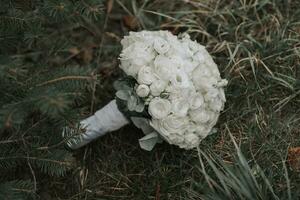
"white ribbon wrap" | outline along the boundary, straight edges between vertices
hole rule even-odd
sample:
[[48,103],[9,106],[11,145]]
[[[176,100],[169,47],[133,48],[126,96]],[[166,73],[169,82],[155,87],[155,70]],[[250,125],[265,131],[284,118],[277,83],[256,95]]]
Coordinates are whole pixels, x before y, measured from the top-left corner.
[[80,122],[80,127],[85,129],[85,132],[79,136],[80,140],[75,143],[72,142],[68,143],[69,147],[73,149],[77,149],[85,145],[95,139],[106,134],[106,133],[114,131],[119,129],[124,126],[128,124],[129,122],[125,117],[119,110],[116,103],[116,100],[112,100],[105,106],[101,109],[99,110],[93,115],[85,119]]

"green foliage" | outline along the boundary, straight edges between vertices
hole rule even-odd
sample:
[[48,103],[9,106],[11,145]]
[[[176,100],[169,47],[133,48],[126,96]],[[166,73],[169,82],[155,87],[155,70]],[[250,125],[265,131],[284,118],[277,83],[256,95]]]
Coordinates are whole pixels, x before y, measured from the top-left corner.
[[0,17],[0,142],[0,178],[1,182],[0,189],[0,199],[19,199],[34,198],[33,194],[37,194],[44,186],[38,184],[42,181],[50,182],[52,178],[65,176],[75,163],[72,153],[65,148],[62,133],[63,127],[79,120],[90,104],[90,95],[97,84],[98,76],[94,75],[98,64],[91,59],[94,55],[91,46],[93,41],[87,39],[88,32],[82,29],[92,23],[99,22],[102,18],[103,5],[101,0],[79,1],[35,1],[1,0]]
[[[200,164],[200,170],[204,177],[208,186],[204,191],[203,189],[203,194],[200,194],[194,191],[190,191],[191,195],[191,199],[197,198],[201,197],[201,199],[208,200],[243,199],[247,200],[258,199],[264,200],[265,199],[274,199],[279,200],[279,198],[276,193],[277,193],[273,185],[272,176],[268,177],[262,168],[256,163],[250,164],[242,153],[240,148],[239,148],[234,140],[233,141],[236,152],[235,156],[232,163],[226,163],[219,157],[212,152],[205,152],[199,149],[198,151]],[[288,195],[288,199],[292,199],[290,192],[292,188],[287,188]],[[209,174],[206,172],[211,169],[214,172]],[[293,194],[293,199],[297,199],[297,194]],[[285,174],[287,178],[287,181],[289,181],[288,174]],[[207,166],[204,165],[206,160]]]
[[130,77],[126,77],[126,78],[121,79],[114,82],[114,87],[117,92],[116,93],[116,99],[117,97],[119,103],[119,107],[124,108],[123,111],[128,113],[130,112],[143,113],[145,107],[145,103],[142,98],[139,97],[136,93],[134,89],[135,88],[136,80]]
[[33,199],[34,197],[34,191],[32,187],[33,183],[30,181],[27,180],[23,181],[11,181],[4,184],[0,184],[0,199],[4,199],[9,200],[13,199],[18,200],[22,200]]

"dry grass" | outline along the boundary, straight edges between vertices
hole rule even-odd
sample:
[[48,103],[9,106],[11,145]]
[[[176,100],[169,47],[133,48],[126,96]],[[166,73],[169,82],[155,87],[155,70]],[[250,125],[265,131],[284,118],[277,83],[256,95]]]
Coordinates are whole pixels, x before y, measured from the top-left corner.
[[[300,86],[299,82],[300,74],[300,2],[296,1],[262,0],[221,0],[198,0],[172,1],[166,0],[144,1],[127,1],[115,0],[113,4],[109,4],[111,10],[107,14],[107,22],[103,27],[106,34],[103,38],[103,53],[99,56],[102,64],[113,63],[113,67],[108,67],[101,71],[102,79],[102,86],[96,89],[96,105],[99,107],[113,97],[112,82],[119,76],[119,72],[115,72],[117,65],[116,59],[120,49],[119,40],[128,30],[136,30],[147,29],[152,30],[167,29],[175,33],[186,31],[190,33],[194,39],[205,45],[214,58],[218,65],[223,77],[230,81],[226,91],[227,97],[226,109],[222,114],[217,126],[218,132],[204,140],[200,148],[206,152],[213,152],[222,160],[224,165],[234,166],[238,161],[234,159],[235,149],[229,133],[231,133],[245,156],[254,175],[259,164],[279,199],[299,199],[300,191],[300,183],[299,174],[286,165],[288,148],[300,146]],[[196,151],[185,151],[166,144],[157,145],[152,152],[145,152],[138,147],[138,139],[142,136],[141,132],[131,125],[121,130],[106,136],[86,147],[75,152],[77,160],[77,167],[67,177],[52,181],[51,188],[56,193],[51,195],[57,199],[66,199],[70,200],[81,199],[157,199],[208,199],[209,186],[205,181]],[[213,170],[207,165],[207,174],[213,175]],[[271,199],[275,196],[265,196]],[[265,184],[261,183],[262,189]]]

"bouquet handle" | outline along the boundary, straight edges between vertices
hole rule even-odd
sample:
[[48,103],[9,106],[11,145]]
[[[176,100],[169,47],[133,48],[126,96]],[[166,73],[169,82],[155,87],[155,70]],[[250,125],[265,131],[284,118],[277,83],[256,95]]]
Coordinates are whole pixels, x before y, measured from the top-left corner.
[[[128,124],[129,122],[124,115],[120,112],[116,103],[116,100],[112,100],[105,106],[99,110],[95,112],[95,114],[85,119],[80,122],[80,129],[84,129],[84,133],[76,135],[67,141],[67,145],[72,149],[77,149],[87,144],[93,140],[104,135],[109,132],[115,131]],[[64,136],[64,131],[63,134]]]

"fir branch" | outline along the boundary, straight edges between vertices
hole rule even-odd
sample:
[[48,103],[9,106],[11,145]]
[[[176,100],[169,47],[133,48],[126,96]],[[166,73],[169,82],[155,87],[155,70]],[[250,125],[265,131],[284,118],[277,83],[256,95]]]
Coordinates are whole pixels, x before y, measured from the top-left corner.
[[14,143],[21,142],[25,139],[27,139],[31,138],[29,135],[28,137],[20,139],[9,139],[0,141],[0,146],[1,144],[5,144]]
[[31,172],[33,179],[33,184],[34,186],[33,188],[34,194],[37,190],[37,181],[35,173],[29,160],[27,156],[27,164]]
[[[61,1],[22,1],[0,0],[0,97],[0,168],[1,172],[0,179],[0,199],[27,199],[25,194],[31,194],[40,189],[40,175],[42,171],[49,180],[52,176],[62,176],[73,167],[73,155],[63,146],[65,142],[60,135],[66,120],[72,123],[89,104],[84,97],[88,96],[89,88],[94,88],[93,95],[96,96],[97,75],[91,75],[92,68],[96,71],[94,67],[96,62],[92,60],[85,66],[76,67],[82,63],[81,55],[88,43],[92,45],[97,44],[87,31],[82,28],[85,24],[94,24],[93,29],[98,26],[93,22],[102,23],[102,0],[71,1],[67,0]],[[32,179],[28,183],[27,187],[23,187],[21,183],[23,175]],[[73,47],[80,47],[84,47],[76,54],[70,53],[69,49]],[[90,47],[90,56],[94,56],[94,47]],[[13,182],[9,182],[13,178],[17,179]],[[18,172],[22,169],[22,174]],[[15,174],[12,178],[11,174]]]
[[0,183],[0,199],[17,199],[15,200],[23,199],[27,199],[28,197],[32,197],[32,199],[35,195],[35,192],[32,187],[32,182],[28,180],[13,180],[15,181],[10,181],[2,183]]
[[67,161],[54,160],[50,159],[35,157],[28,157],[14,156],[10,156],[8,157],[0,157],[0,161],[2,160],[17,159],[15,160],[20,159],[27,159],[35,161],[41,161],[57,164],[63,166],[71,167],[71,163]]
[[87,76],[63,76],[65,77],[60,77],[55,79],[44,82],[36,85],[38,87],[44,86],[50,84],[61,81],[68,80],[96,80],[91,77]]

